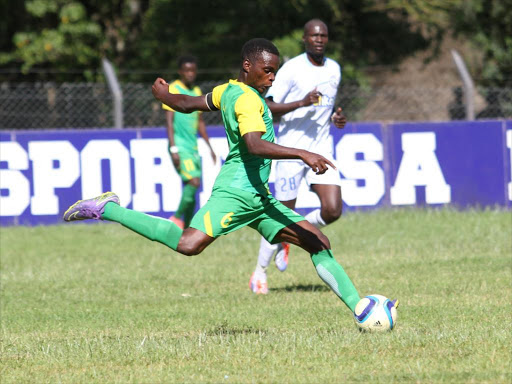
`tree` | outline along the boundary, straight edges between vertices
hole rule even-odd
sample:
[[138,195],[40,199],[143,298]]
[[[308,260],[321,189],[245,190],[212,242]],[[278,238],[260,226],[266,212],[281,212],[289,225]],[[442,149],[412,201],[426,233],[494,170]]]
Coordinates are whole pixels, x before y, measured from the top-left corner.
[[480,81],[482,85],[491,86],[512,87],[512,0],[503,0],[499,1],[489,0],[471,0],[463,3],[452,15],[455,33],[470,38],[473,44],[483,53],[481,65],[474,74]]
[[[26,11],[22,16],[26,21],[13,36],[14,46],[0,56],[0,67],[19,63],[25,72],[33,68],[45,68],[54,71],[77,71],[80,79],[94,77],[93,71],[99,71],[101,57],[107,56],[119,69],[162,74],[162,67],[174,73],[176,58],[182,53],[192,53],[200,59],[200,80],[205,69],[212,68],[218,71],[209,77],[225,78],[227,74],[232,75],[239,63],[240,48],[244,42],[253,37],[263,37],[276,41],[287,57],[302,51],[302,25],[313,17],[322,18],[329,26],[330,40],[328,55],[341,63],[349,77],[358,77],[362,73],[358,70],[369,65],[395,64],[408,55],[429,45],[419,25],[412,23],[408,10],[379,8],[379,3],[371,0],[295,0],[285,1],[265,0],[242,2],[235,0],[115,0],[111,1],[97,0],[80,1],[72,0],[25,0]],[[141,76],[126,76],[121,80],[142,80]],[[11,4],[18,0],[2,0]],[[417,3],[427,0],[413,0]]]
[[24,2],[26,12],[23,16],[27,22],[22,26],[23,30],[13,34],[14,50],[0,54],[0,65],[20,62],[22,71],[26,73],[34,67],[76,73],[88,79],[93,78],[93,72],[100,68],[100,59],[105,56],[112,57],[117,64],[122,64],[133,52],[131,48],[138,36],[143,15],[148,5],[148,1],[138,0],[120,0],[109,2],[95,0],[84,2],[69,0],[32,0]]

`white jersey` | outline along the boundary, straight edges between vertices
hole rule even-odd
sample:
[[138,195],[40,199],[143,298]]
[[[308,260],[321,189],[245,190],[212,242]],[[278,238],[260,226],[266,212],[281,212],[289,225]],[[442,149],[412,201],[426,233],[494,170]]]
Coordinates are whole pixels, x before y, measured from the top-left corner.
[[318,104],[299,108],[282,116],[280,123],[277,141],[280,145],[307,150],[318,153],[332,153],[333,149],[332,137],[330,133],[330,119],[332,114],[341,77],[341,70],[339,64],[331,59],[325,57],[323,66],[315,66],[309,61],[306,52],[286,62],[277,73],[276,78],[266,96],[277,103],[287,103],[303,99],[308,93],[316,88],[321,94]]

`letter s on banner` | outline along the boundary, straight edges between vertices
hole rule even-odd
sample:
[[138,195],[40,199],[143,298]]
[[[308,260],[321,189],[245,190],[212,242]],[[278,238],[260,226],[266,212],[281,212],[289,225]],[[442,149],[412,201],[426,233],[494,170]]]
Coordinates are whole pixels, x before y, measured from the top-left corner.
[[[381,142],[371,133],[359,133],[357,134],[345,134],[341,139],[336,146],[336,157],[339,169],[345,178],[342,182],[343,198],[344,202],[351,206],[370,206],[377,205],[385,194],[385,182],[384,171],[375,161],[383,161],[383,147]],[[356,160],[356,153],[364,153],[364,160]],[[364,180],[364,186],[357,186],[357,180]]]
[[57,195],[55,193],[55,188],[66,188],[70,187],[75,183],[79,176],[79,154],[75,147],[68,141],[32,141],[28,143],[29,156],[32,161],[34,192],[31,204],[31,210],[33,215],[55,215],[59,214],[59,203]]
[[0,195],[0,216],[17,216],[22,214],[30,204],[30,184],[27,178],[22,174],[21,170],[27,170],[29,166],[28,155],[24,148],[18,142],[0,142],[0,161],[8,163],[8,169],[0,169],[0,190],[8,190],[8,196]]

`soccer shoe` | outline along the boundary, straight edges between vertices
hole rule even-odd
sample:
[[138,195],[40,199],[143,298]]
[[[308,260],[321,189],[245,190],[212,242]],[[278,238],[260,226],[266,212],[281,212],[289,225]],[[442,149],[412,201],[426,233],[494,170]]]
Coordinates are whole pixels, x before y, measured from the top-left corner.
[[279,247],[275,257],[275,264],[278,269],[282,272],[284,272],[287,268],[288,264],[289,252],[290,247],[289,243],[283,242],[279,244]]
[[178,218],[174,216],[172,216],[168,219],[171,221],[175,224],[181,229],[183,230],[185,225],[183,220]]
[[120,203],[119,197],[113,192],[106,192],[101,195],[97,197],[85,200],[80,200],[74,204],[64,213],[63,218],[66,221],[71,221],[91,219],[100,219],[105,207],[106,203],[111,202],[115,203],[119,205]]
[[255,271],[251,276],[249,284],[249,286],[252,291],[253,292],[257,294],[268,294],[268,292],[267,277],[265,273],[258,273],[258,275]]

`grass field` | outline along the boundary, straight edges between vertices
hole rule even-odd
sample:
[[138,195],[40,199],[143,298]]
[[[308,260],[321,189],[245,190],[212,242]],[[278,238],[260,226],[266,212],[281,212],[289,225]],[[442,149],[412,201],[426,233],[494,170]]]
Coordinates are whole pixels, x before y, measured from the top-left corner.
[[1,360],[0,375],[2,383],[42,382],[87,383],[126,382],[149,383],[311,383],[384,382],[511,383],[512,375],[512,219],[510,211],[399,210],[348,214],[324,231],[331,240],[335,257],[342,263],[362,294],[379,293],[401,300],[397,329],[387,334],[361,334],[356,329],[349,311],[318,277],[307,254],[293,247],[289,269],[281,274],[273,265],[269,270],[270,295],[256,296],[248,290],[248,280],[256,261],[259,236],[248,228],[218,240],[201,255],[189,259],[139,237],[117,224],[82,224],[32,228],[20,227],[1,228]]

